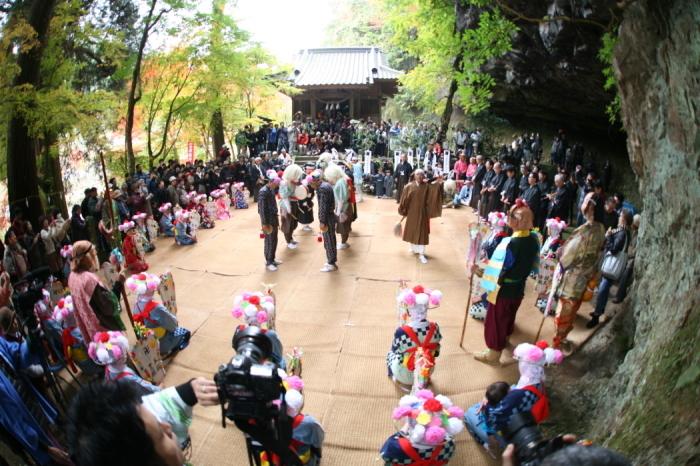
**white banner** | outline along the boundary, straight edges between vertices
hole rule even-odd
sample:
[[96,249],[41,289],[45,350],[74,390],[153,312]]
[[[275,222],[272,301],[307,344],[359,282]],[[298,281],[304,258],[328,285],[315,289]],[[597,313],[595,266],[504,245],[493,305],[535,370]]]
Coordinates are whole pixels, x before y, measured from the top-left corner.
[[364,173],[370,176],[371,172],[371,162],[372,154],[370,150],[366,150],[364,154]]
[[415,150],[416,160],[417,166],[420,166],[422,158],[421,157],[422,155],[420,151],[420,148],[416,148]]
[[446,176],[449,173],[450,169],[451,158],[451,154],[449,150],[445,150],[443,153],[443,171]]
[[395,152],[394,150],[394,171],[396,168],[399,164],[400,159],[401,151],[396,150]]
[[[412,149],[408,149],[407,154],[407,159],[409,164],[413,167],[414,165],[414,154]],[[415,167],[414,168],[415,170]]]

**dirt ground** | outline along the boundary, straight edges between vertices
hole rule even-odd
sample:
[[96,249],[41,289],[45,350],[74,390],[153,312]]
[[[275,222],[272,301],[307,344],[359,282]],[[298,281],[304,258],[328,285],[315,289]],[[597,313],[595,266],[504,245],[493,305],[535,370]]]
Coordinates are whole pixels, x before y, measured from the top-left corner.
[[[392,235],[393,227],[398,220],[395,201],[366,198],[359,206],[359,218],[354,224],[349,249],[339,251],[338,273],[319,273],[325,261],[324,249],[315,234],[297,230],[298,250],[288,250],[281,234],[277,257],[284,262],[274,274],[265,270],[256,204],[249,209],[232,211],[232,219],[216,223],[216,229],[199,231],[200,243],[189,247],[178,247],[169,239],[159,239],[156,251],[148,257],[153,273],[174,272],[180,324],[193,332],[190,346],[174,358],[168,366],[166,385],[177,384],[196,376],[212,377],[218,367],[232,357],[231,338],[238,321],[231,316],[234,295],[244,291],[262,289],[262,283],[274,283],[277,300],[277,330],[287,353],[297,346],[303,350],[304,412],[318,418],[326,432],[322,462],[325,466],[378,465],[378,452],[385,439],[396,430],[390,415],[403,393],[388,379],[385,361],[396,325],[395,298],[399,279],[441,290],[445,295],[441,307],[430,312],[429,317],[439,323],[443,335],[442,348],[432,380],[432,390],[445,395],[464,408],[482,399],[486,385],[499,380],[514,383],[517,379],[517,365],[512,363],[498,369],[475,361],[470,353],[483,349],[483,323],[468,318],[463,350],[459,342],[468,296],[468,276],[465,269],[468,224],[476,219],[468,208],[446,209],[441,218],[432,220],[428,264],[422,266],[408,250],[408,245]],[[197,466],[248,465],[243,435],[232,425],[221,428],[221,413],[217,407],[197,407],[190,431],[193,443],[190,461]],[[533,340],[542,318],[534,306],[533,280],[529,280],[527,294],[518,313],[513,343]],[[450,465],[495,464],[466,431],[457,436],[457,451]],[[589,307],[584,305],[570,339],[581,342],[589,334],[584,326]],[[545,321],[542,336],[552,341],[553,320]]]

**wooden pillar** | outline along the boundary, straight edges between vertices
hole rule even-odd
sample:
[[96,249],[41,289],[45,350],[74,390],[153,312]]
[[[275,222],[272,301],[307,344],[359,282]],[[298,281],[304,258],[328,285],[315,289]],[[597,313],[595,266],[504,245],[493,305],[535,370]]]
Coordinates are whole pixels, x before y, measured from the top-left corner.
[[350,97],[349,111],[349,115],[351,119],[355,119],[355,97],[354,92],[353,92]]
[[316,104],[317,102],[315,96],[312,94],[310,97],[310,110],[311,116],[314,120],[316,117],[317,111]]

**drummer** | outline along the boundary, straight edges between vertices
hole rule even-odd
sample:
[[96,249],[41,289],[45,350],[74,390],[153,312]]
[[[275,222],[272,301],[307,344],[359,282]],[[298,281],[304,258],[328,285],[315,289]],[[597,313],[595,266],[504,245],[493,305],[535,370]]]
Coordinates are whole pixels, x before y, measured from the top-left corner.
[[[315,192],[310,183],[305,183],[305,185],[301,187],[306,189],[306,196],[302,198],[299,198],[299,223],[303,225],[302,230],[306,232],[313,232],[311,225],[314,221],[313,206],[313,200]],[[307,162],[304,166],[304,170],[309,181],[315,168],[315,164]]]
[[282,175],[282,180],[279,191],[280,197],[280,212],[281,222],[280,229],[284,235],[288,248],[292,250],[298,248],[298,242],[294,239],[293,234],[298,225],[298,221],[300,213],[299,206],[299,197],[306,198],[306,189],[301,185],[301,181],[304,176],[304,170],[298,165],[292,164],[286,167]]

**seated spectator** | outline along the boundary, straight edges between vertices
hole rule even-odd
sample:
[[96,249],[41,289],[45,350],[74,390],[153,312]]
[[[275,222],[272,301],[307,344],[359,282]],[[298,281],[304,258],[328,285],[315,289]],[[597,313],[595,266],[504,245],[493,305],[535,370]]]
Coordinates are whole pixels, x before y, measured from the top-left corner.
[[212,406],[220,404],[215,383],[200,377],[175,387],[170,387],[160,392],[144,396],[135,384],[129,381],[101,382],[83,386],[73,400],[69,409],[67,432],[69,452],[76,466],[90,466],[155,465],[182,466],[186,462],[183,450],[189,443],[188,427],[192,417],[192,408],[198,403],[204,406]]

